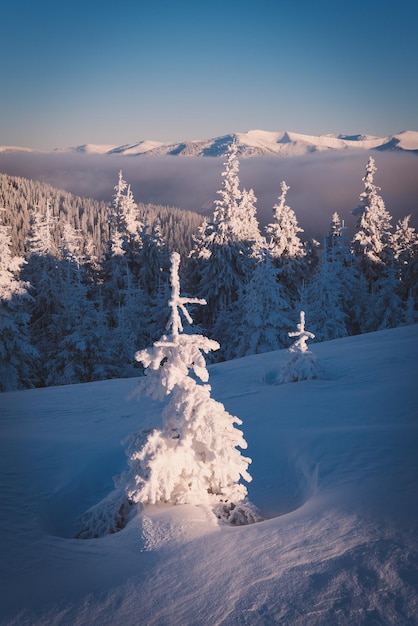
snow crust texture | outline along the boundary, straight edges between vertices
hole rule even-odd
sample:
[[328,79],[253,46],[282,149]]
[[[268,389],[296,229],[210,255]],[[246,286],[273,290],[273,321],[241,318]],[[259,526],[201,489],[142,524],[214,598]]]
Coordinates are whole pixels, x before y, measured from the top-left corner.
[[128,399],[136,383],[131,379],[3,393],[0,406],[1,586],[0,623],[5,626],[144,624],[148,626],[196,624],[219,626],[285,624],[304,626],[381,624],[411,626],[417,623],[418,607],[418,423],[417,365],[418,361],[418,326],[410,326],[316,344],[315,352],[327,376],[284,385],[273,384],[290,356],[286,351],[271,352],[213,365],[209,369],[213,397],[244,421],[253,481],[248,486],[249,499],[259,508],[266,521],[244,526],[231,526],[220,523],[206,506],[154,504],[134,514],[122,531],[97,539],[75,540],[79,515],[111,493],[114,477],[127,467],[122,439],[139,427],[152,430],[160,422],[160,404],[146,397],[139,402]]

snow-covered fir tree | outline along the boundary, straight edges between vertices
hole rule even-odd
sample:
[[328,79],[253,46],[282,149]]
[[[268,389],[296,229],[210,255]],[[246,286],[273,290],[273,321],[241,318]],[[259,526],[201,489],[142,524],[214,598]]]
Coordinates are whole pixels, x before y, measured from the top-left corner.
[[327,253],[327,258],[332,262],[340,262],[341,266],[349,265],[353,260],[353,256],[350,249],[350,244],[346,234],[346,228],[344,222],[340,217],[338,213],[334,212],[332,216],[328,235],[325,239],[324,248]]
[[155,320],[151,317],[151,307],[149,299],[142,289],[140,285],[132,284],[128,283],[124,293],[124,300],[122,305],[117,309],[116,322],[115,326],[111,328],[110,339],[110,345],[115,356],[114,361],[117,365],[118,371],[120,376],[136,376],[141,367],[133,360],[138,347],[145,345],[154,326],[152,323]]
[[242,191],[238,209],[237,220],[241,227],[238,237],[250,247],[258,247],[259,245],[263,245],[264,240],[260,232],[259,225],[256,215],[257,211],[256,205],[257,199],[253,189],[247,190],[244,188]]
[[402,300],[401,295],[401,283],[399,270],[393,262],[386,265],[381,275],[374,283],[370,297],[371,303],[369,314],[364,330],[369,331],[382,330],[399,326],[406,323],[406,312],[407,308],[406,301]]
[[403,298],[410,301],[408,305],[411,305],[411,301],[414,302],[418,313],[418,253],[411,258],[402,274],[402,294]]
[[145,224],[141,230],[141,238],[142,244],[139,252],[137,261],[138,267],[138,274],[142,288],[148,293],[152,293],[162,282],[167,283],[169,272],[169,252],[165,241],[162,235],[159,220],[156,220],[151,227]]
[[[212,220],[207,222],[200,232],[191,255],[194,261],[193,273],[198,296],[206,299],[207,305],[199,320],[212,336],[215,329],[226,329],[231,311],[237,300],[241,289],[249,280],[254,262],[252,255],[253,249],[252,244],[259,238],[254,209],[255,197],[252,192],[241,192],[238,174],[239,168],[236,145],[232,144],[229,149],[222,176],[223,180],[221,189],[217,192],[220,198],[214,201],[215,207]],[[224,336],[218,336],[222,344]]]
[[[134,355],[138,347],[147,345],[155,323],[154,300],[158,300],[160,290],[163,243],[156,243],[156,237],[148,235],[147,228],[139,218],[137,207],[130,187],[120,172],[112,206],[109,209],[108,217],[110,238],[107,251],[102,263],[100,297],[107,319],[106,323],[109,349],[114,356],[114,364],[119,374],[124,376],[134,374]],[[158,229],[158,225],[154,225],[153,230]]]
[[395,228],[395,231],[392,237],[392,246],[394,259],[402,265],[406,265],[412,257],[418,254],[418,234],[414,227],[410,226],[410,221],[411,215],[409,215],[398,221]]
[[57,254],[57,247],[51,232],[54,227],[55,220],[52,215],[50,203],[46,202],[44,210],[38,207],[34,209],[31,221],[31,228],[27,245],[28,252],[27,261],[21,272],[21,277],[30,284],[30,293],[32,297],[29,309],[31,333],[34,344],[40,355],[38,376],[35,382],[44,386],[47,375],[48,358],[55,349],[60,336],[60,328],[57,322],[61,309],[60,294],[62,290],[61,279]]
[[81,246],[82,238],[80,233],[76,231],[74,227],[68,222],[64,224],[63,230],[61,250],[61,256],[62,260],[75,267],[79,276],[81,275],[80,270],[82,263],[82,257]]
[[347,336],[347,315],[344,310],[344,300],[346,284],[343,279],[345,271],[350,271],[342,265],[343,259],[336,251],[337,246],[335,242],[329,252],[327,243],[325,239],[324,248],[317,269],[305,286],[303,295],[305,312],[308,312],[311,327],[318,341],[325,341]]
[[124,292],[133,282],[138,272],[137,267],[137,258],[142,246],[140,231],[144,226],[139,219],[137,207],[130,186],[123,178],[121,170],[116,187],[113,202],[108,211],[109,237],[107,250],[103,264],[103,268],[106,284],[113,283],[110,287],[109,298],[112,298],[115,305],[120,306],[124,301]]
[[57,246],[54,240],[53,231],[54,226],[57,222],[57,218],[53,214],[50,200],[46,200],[44,209],[38,206],[33,210],[31,217],[31,228],[28,242],[30,251],[33,254],[43,257],[50,255],[56,255],[57,251]]
[[144,226],[140,220],[137,206],[134,200],[130,186],[123,178],[122,171],[120,171],[118,181],[115,187],[115,192],[113,202],[108,211],[109,236],[107,253],[106,258],[110,260],[110,264],[114,264],[116,269],[117,261],[117,257],[123,257],[121,273],[125,275],[124,266],[127,264],[131,266],[133,257],[138,253],[141,248],[142,244],[139,232]]
[[303,233],[303,229],[299,227],[295,213],[287,203],[287,193],[290,188],[285,181],[281,181],[281,194],[273,208],[274,222],[268,224],[265,229],[272,256],[276,264],[280,269],[280,275],[282,280],[294,298],[302,282],[307,269],[304,259],[306,252],[303,244],[299,237],[299,233]]
[[281,349],[287,346],[287,330],[291,323],[291,313],[290,298],[285,287],[278,279],[278,271],[273,262],[269,249],[264,248],[259,252],[256,266],[249,282],[243,289],[238,304],[237,310],[236,331],[230,339],[230,347],[226,354],[226,358],[232,358]]
[[252,480],[247,470],[250,460],[242,455],[237,448],[247,448],[242,432],[234,426],[241,424],[241,420],[230,415],[220,403],[211,398],[208,374],[203,353],[218,349],[219,344],[202,335],[183,333],[182,314],[190,324],[191,318],[186,308],[186,304],[205,304],[202,299],[181,297],[178,270],[180,258],[176,252],[171,255],[171,277],[172,293],[170,301],[171,314],[167,329],[171,332],[155,342],[153,347],[140,351],[136,357],[145,366],[145,377],[140,380],[140,392],[160,401],[170,395],[170,399],[162,413],[162,428],[154,429],[147,437],[145,443],[143,432],[131,436],[128,450],[130,470],[119,478],[118,485],[123,485],[131,501],[143,504],[165,502],[177,504],[187,503],[210,506],[219,517],[223,517],[232,523],[254,521],[254,513],[250,506],[242,507],[247,491],[239,479]]
[[113,254],[104,258],[101,265],[101,290],[103,297],[104,305],[108,313],[108,327],[115,328],[118,323],[119,310],[125,305],[128,291],[132,288],[134,280],[132,274],[131,266],[128,260],[128,257],[123,250],[121,253]]
[[143,223],[139,217],[138,207],[134,199],[130,184],[128,184],[125,195],[122,198],[122,210],[125,216],[126,228],[128,234],[131,240],[137,240],[139,235],[140,230],[143,228]]
[[288,363],[282,368],[279,379],[281,383],[295,382],[305,380],[318,378],[321,372],[321,368],[318,362],[315,354],[310,351],[307,345],[307,340],[316,338],[313,333],[305,329],[305,311],[300,311],[300,320],[297,326],[297,330],[288,332],[289,337],[295,337],[297,338],[288,350],[292,356]]
[[123,254],[126,250],[128,235],[128,214],[127,207],[129,204],[129,213],[131,214],[135,205],[127,183],[123,178],[122,170],[120,171],[117,183],[114,188],[115,192],[112,205],[109,208],[108,216],[109,232],[109,243],[112,255],[116,255]]
[[216,226],[213,230],[213,234],[212,241],[221,244],[227,241],[238,241],[242,239],[241,234],[242,225],[239,220],[240,212],[240,204],[242,197],[242,193],[240,189],[239,170],[239,162],[237,154],[237,145],[233,142],[228,149],[227,159],[224,163],[224,170],[221,174],[223,180],[221,188],[217,192],[219,198],[214,201],[215,208],[214,211],[213,221]]
[[416,301],[413,294],[412,289],[411,289],[406,300],[404,314],[404,321],[405,325],[409,325],[414,324],[418,322],[418,312],[416,308]]
[[409,299],[412,295],[412,299],[418,301],[418,234],[415,229],[410,224],[410,214],[397,222],[392,238],[392,245],[395,265],[398,269],[401,282],[401,295],[404,301]]
[[328,239],[328,243],[332,248],[335,245],[340,245],[337,242],[344,240],[345,226],[338,213],[334,212],[332,216],[329,234]]
[[274,221],[266,226],[266,233],[268,237],[273,258],[285,260],[286,259],[294,259],[304,257],[303,245],[297,233],[302,233],[303,229],[299,227],[295,213],[287,204],[287,193],[290,188],[285,181],[281,181],[281,194],[273,208]]
[[[141,232],[142,246],[137,258],[139,283],[144,292],[150,296],[153,306],[165,311],[166,304],[170,290],[170,257],[167,244],[162,235],[160,224],[157,219],[151,227],[145,225]],[[154,337],[159,333],[154,333]],[[166,317],[163,313],[162,317]]]
[[305,312],[300,310],[300,320],[297,326],[297,330],[288,332],[289,337],[298,337],[294,342],[289,349],[289,352],[300,353],[302,354],[308,351],[307,341],[310,339],[314,339],[315,335],[311,332],[305,329]]
[[80,239],[72,226],[68,224],[64,228],[62,251],[62,258],[57,262],[58,278],[55,288],[55,310],[52,316],[57,333],[56,342],[48,348],[45,366],[46,385],[63,385],[98,380],[122,374],[116,366],[120,354],[112,350],[112,344],[101,314],[96,308],[90,293],[90,286],[85,277],[86,271],[80,262],[81,252],[79,247]]
[[[25,306],[30,297],[28,293],[29,284],[19,279],[20,271],[25,259],[11,255],[11,238],[7,227],[0,222],[0,391],[6,391],[33,386],[34,368],[37,357],[37,353],[30,340],[29,327],[28,328],[29,316]],[[0,209],[0,220],[5,209]]]
[[365,175],[362,179],[364,183],[364,189],[360,196],[360,202],[358,207],[351,212],[358,217],[357,230],[352,241],[352,248],[360,263],[367,278],[372,281],[379,276],[385,265],[392,257],[391,243],[392,239],[391,232],[391,217],[385,206],[383,199],[379,194],[380,188],[374,184],[374,176],[377,170],[374,159],[369,157]]
[[[339,321],[330,319],[324,323],[330,329],[336,321],[342,333],[334,336],[342,336],[356,334],[363,331],[365,321],[369,316],[369,309],[371,305],[370,295],[367,282],[350,249],[350,243],[347,238],[344,223],[336,212],[332,216],[329,234],[325,241],[324,247],[325,255],[318,255],[318,262],[308,284],[316,283],[315,287],[308,287],[306,294],[314,308],[309,313],[309,317],[312,321],[311,313],[315,317],[314,310],[320,311],[316,300],[322,301],[326,296],[335,304],[335,308],[331,306],[330,311],[334,310]],[[321,294],[315,295],[315,290],[320,289],[329,272],[331,277],[331,286],[325,285],[324,291],[328,296]],[[324,340],[326,335],[319,326],[314,323],[312,327],[316,334],[318,340]],[[327,315],[325,306],[323,316]],[[333,285],[335,293],[331,293]],[[307,303],[305,310],[310,307]],[[333,338],[330,334],[329,339]]]

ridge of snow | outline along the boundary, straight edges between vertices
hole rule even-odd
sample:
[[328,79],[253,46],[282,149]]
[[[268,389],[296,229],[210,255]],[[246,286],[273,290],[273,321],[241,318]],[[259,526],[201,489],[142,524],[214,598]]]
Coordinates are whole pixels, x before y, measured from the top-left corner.
[[0,153],[15,152],[35,153],[39,153],[43,151],[41,151],[36,149],[28,148],[30,147],[9,146],[0,146]]
[[[298,156],[313,152],[319,152],[329,150],[349,150],[398,149],[408,151],[418,151],[418,132],[412,131],[404,131],[398,134],[382,138],[371,135],[339,135],[329,134],[317,136],[286,131],[268,131],[256,129],[241,133],[234,133],[204,140],[193,140],[175,143],[154,142],[149,140],[115,147],[107,151],[107,146],[103,146],[102,153],[128,155],[165,156],[225,156],[228,147],[233,141],[237,141],[239,156],[243,158],[268,155],[285,156]],[[80,151],[81,147],[75,150]]]
[[[256,129],[245,132],[239,132],[208,139],[166,143],[158,141],[146,140],[121,145],[97,144],[83,144],[78,146],[54,150],[59,153],[114,154],[132,156],[224,156],[230,144],[235,140],[238,145],[238,153],[241,158],[269,155],[284,156],[298,156],[313,152],[320,152],[328,150],[398,150],[418,152],[418,132],[409,130],[404,131],[385,137],[380,137],[364,134],[351,135],[339,134],[326,134],[318,136],[287,131],[269,131]],[[42,152],[29,148],[22,148],[6,146],[0,146],[0,152],[20,151],[27,152]]]
[[391,138],[398,140],[398,147],[404,150],[412,150],[414,151],[418,149],[418,131],[402,131]]
[[155,141],[149,140],[145,140],[132,144],[127,144],[109,149],[108,154],[138,155],[143,154],[151,150],[157,149],[162,145],[162,142]]
[[118,146],[110,144],[83,144],[78,146],[61,149],[56,149],[55,152],[61,152],[70,153],[74,152],[78,153],[95,154],[108,154]]

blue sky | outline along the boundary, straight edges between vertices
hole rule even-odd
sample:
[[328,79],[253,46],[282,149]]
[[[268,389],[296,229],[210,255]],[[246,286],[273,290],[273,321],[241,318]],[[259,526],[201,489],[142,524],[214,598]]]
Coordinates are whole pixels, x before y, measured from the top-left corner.
[[147,139],[170,141],[205,138],[253,129],[284,130],[305,133],[366,133],[384,136],[408,129],[418,131],[418,3],[413,0],[371,0],[338,2],[304,0],[264,1],[213,0],[204,4],[193,0],[154,0],[153,4],[142,0],[53,2],[49,0],[3,0],[1,7],[2,35],[0,39],[0,145],[17,145],[45,149],[89,143],[121,144]]

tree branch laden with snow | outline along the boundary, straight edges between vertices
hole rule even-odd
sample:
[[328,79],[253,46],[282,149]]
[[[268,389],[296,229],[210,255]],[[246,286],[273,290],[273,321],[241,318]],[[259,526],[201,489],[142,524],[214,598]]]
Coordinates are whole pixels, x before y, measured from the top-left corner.
[[170,301],[171,315],[167,328],[171,330],[171,335],[164,335],[152,347],[138,352],[136,357],[146,369],[144,378],[140,380],[140,393],[161,401],[167,396],[171,396],[162,414],[162,428],[156,428],[147,436],[145,444],[140,433],[132,434],[128,441],[129,470],[119,478],[118,484],[123,487],[131,501],[144,505],[165,502],[176,504],[185,503],[210,506],[218,516],[237,521],[240,517],[254,520],[254,508],[249,505],[239,508],[247,493],[246,487],[240,483],[240,478],[248,482],[252,479],[247,470],[251,460],[241,455],[238,448],[245,449],[247,445],[242,432],[235,427],[242,424],[240,419],[229,414],[222,404],[210,397],[211,387],[206,383],[209,377],[203,353],[218,349],[220,344],[201,335],[182,334],[183,328],[180,311],[190,323],[191,319],[185,304],[206,304],[202,299],[181,297],[178,270],[180,259],[177,253],[171,255],[171,278],[172,292]]

